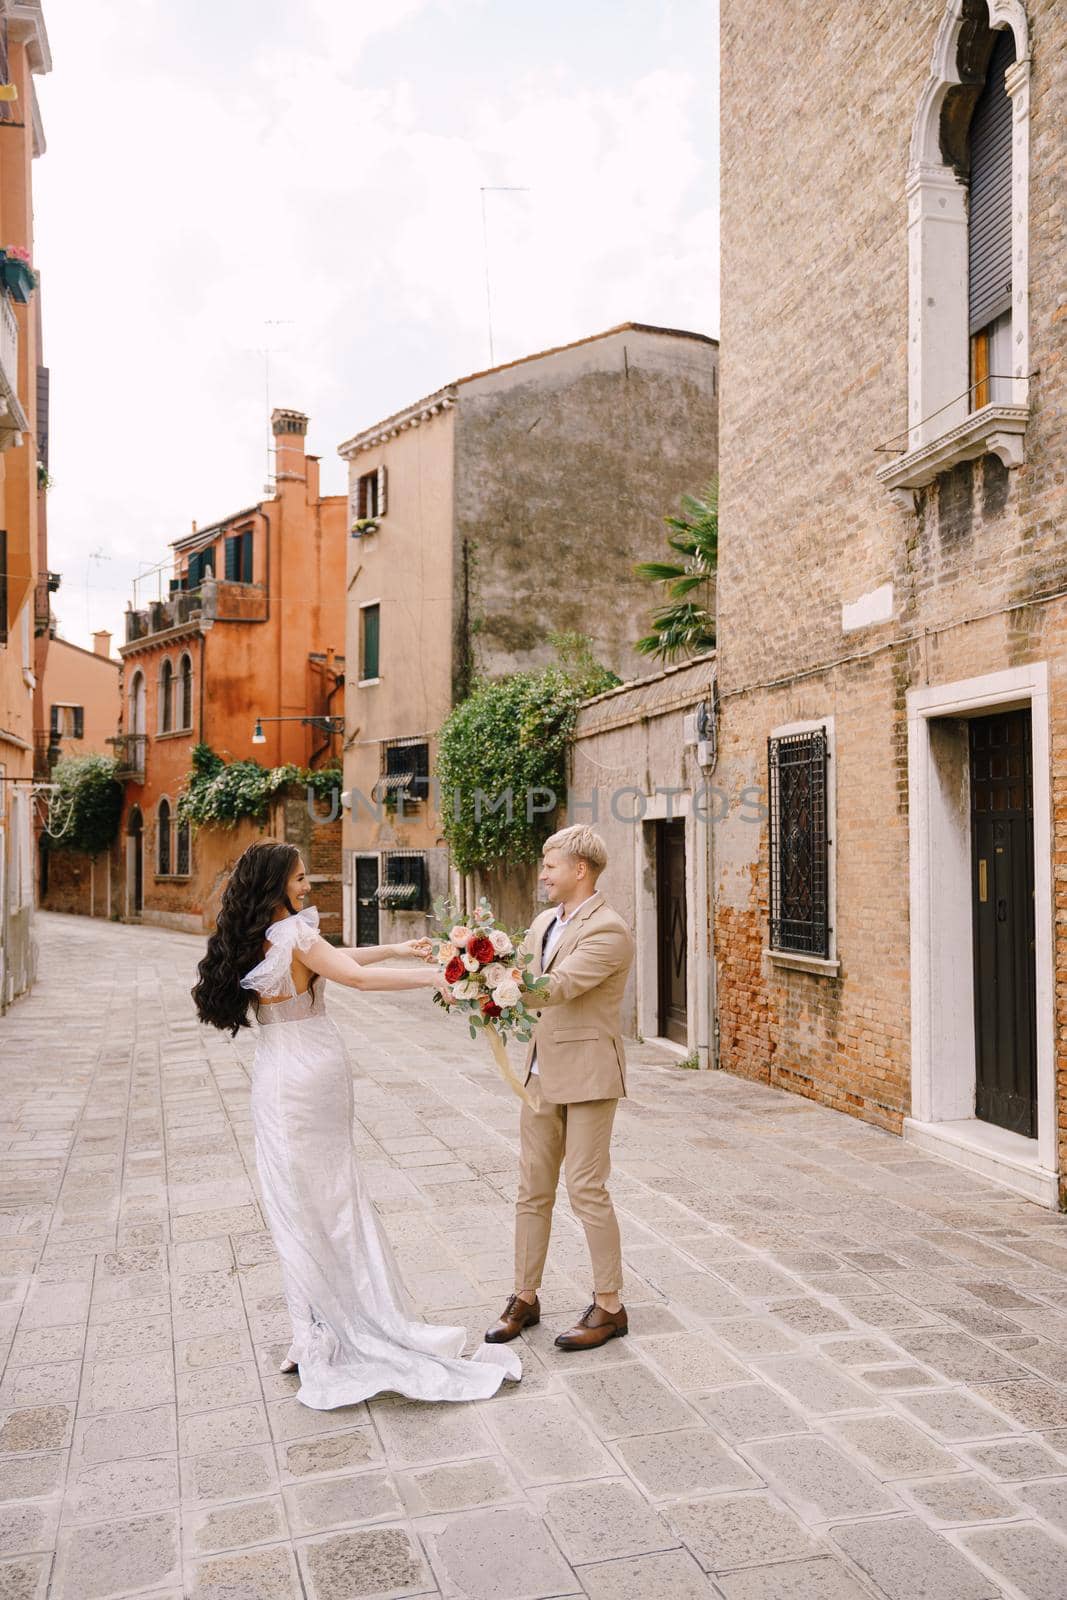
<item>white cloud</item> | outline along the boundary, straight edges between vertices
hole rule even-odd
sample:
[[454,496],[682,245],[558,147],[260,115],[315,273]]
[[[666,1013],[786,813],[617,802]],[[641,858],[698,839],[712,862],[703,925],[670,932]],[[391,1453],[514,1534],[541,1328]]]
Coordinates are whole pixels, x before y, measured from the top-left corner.
[[362,424],[488,361],[480,186],[525,185],[529,193],[487,195],[496,360],[504,360],[632,318],[718,331],[714,64],[701,0],[676,0],[623,58],[604,49],[595,15],[562,36],[549,13],[515,7],[513,37],[481,0],[392,0],[388,8],[335,0],[213,0],[173,8],[161,0],[115,0],[103,11],[72,0],[49,0],[47,15],[57,68],[40,86],[50,149],[34,171],[47,356],[53,375],[51,566],[65,573],[56,606],[64,633],[84,642],[89,625],[118,629],[133,577],[196,519],[204,522],[258,499],[267,467],[263,346],[271,343],[271,402],[306,408],[328,489],[344,486],[335,445]]

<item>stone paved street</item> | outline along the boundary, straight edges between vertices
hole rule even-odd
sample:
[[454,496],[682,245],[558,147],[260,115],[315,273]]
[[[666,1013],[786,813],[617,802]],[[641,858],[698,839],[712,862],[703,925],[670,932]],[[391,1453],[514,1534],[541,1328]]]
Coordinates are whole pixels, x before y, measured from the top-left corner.
[[[326,1415],[303,1409],[276,1368],[287,1332],[278,1276],[257,1206],[248,1109],[252,1033],[235,1043],[196,1027],[187,993],[203,941],[182,934],[47,915],[40,918],[41,981],[0,1023],[3,1082],[0,1237],[0,1595],[6,1600],[197,1596],[197,1600],[352,1600],[365,1596],[590,1596],[594,1600],[981,1600],[998,1595],[1063,1600],[1067,1578],[1067,1222],[869,1127],[799,1099],[725,1076],[682,1071],[650,1048],[633,1047],[632,1096],[619,1113],[614,1188],[625,1236],[631,1336],[592,1354],[563,1356],[551,1340],[589,1300],[583,1241],[563,1205],[552,1245],[543,1324],[523,1341],[524,1382],[477,1406],[419,1406],[389,1398]],[[348,1037],[356,1080],[358,1152],[416,1300],[433,1319],[464,1323],[475,1341],[508,1292],[517,1105],[489,1067],[488,1052],[418,996],[380,999],[331,991],[330,1006]]]

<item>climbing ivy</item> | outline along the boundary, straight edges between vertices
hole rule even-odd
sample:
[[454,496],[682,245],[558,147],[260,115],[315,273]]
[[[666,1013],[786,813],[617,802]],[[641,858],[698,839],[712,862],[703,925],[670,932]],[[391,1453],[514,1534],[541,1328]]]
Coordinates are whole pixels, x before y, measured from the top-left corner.
[[210,825],[232,827],[243,818],[264,820],[271,800],[290,785],[309,787],[317,798],[328,799],[334,790],[341,788],[342,774],[338,767],[311,770],[291,763],[268,769],[249,759],[227,763],[206,744],[199,743],[192,750],[192,769],[177,802],[177,817],[199,826]]
[[55,767],[51,780],[58,786],[49,799],[49,824],[42,836],[47,848],[54,851],[77,851],[95,855],[109,848],[116,840],[123,801],[123,787],[115,778],[116,759],[99,753],[61,759]]
[[621,682],[616,675],[593,660],[588,641],[576,633],[551,636],[560,661],[539,671],[516,672],[498,681],[476,681],[470,696],[455,707],[439,734],[436,774],[440,785],[442,826],[454,864],[462,873],[504,862],[515,863],[537,860],[544,840],[555,827],[553,798],[562,803],[566,788],[566,755],[581,701]]

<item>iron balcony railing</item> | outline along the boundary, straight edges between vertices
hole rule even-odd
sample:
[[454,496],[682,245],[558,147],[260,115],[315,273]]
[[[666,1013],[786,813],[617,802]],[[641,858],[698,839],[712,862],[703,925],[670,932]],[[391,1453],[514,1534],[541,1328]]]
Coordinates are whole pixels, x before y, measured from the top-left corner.
[[118,780],[144,783],[147,735],[140,733],[125,733],[109,738],[106,742],[114,747],[117,764],[115,776]]

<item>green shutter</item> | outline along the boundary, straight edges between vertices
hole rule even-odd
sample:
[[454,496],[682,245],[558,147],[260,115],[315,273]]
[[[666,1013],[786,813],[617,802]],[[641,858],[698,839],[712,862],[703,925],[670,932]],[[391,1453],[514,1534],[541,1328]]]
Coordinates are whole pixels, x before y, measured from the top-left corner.
[[371,679],[379,677],[380,609],[378,605],[364,607],[363,616],[363,657],[361,677],[365,679]]

